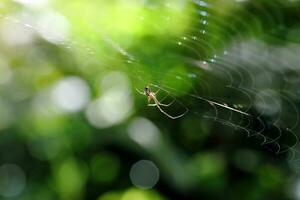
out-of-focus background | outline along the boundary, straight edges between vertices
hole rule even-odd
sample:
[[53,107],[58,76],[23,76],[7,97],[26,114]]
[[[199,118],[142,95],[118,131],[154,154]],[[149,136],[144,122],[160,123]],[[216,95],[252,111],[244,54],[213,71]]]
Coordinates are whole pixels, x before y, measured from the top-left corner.
[[[156,200],[179,199],[246,199],[250,200],[271,199],[300,199],[300,180],[298,175],[300,164],[300,153],[298,149],[300,84],[300,0],[96,0],[92,1],[78,0],[1,0],[0,6],[0,199],[39,200],[59,199],[64,200]],[[155,93],[158,101],[169,106],[147,106],[147,97],[141,93],[146,85]]]

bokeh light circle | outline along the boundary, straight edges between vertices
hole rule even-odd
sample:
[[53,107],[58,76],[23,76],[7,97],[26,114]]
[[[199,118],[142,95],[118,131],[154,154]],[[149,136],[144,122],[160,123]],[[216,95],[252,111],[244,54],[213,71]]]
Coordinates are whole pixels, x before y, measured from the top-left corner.
[[79,111],[85,107],[89,101],[90,97],[90,93],[89,88],[86,82],[82,79],[78,77],[72,76],[71,76],[58,81],[55,85],[52,92],[52,98],[57,107],[64,111],[69,112],[74,112]]
[[151,161],[147,160],[141,160],[137,162],[131,167],[130,173],[130,177],[132,184],[139,188],[144,189],[150,189],[154,187],[157,183],[159,179],[159,171],[155,164]]
[[26,177],[24,172],[18,165],[12,164],[5,164],[0,167],[0,195],[4,197],[14,197],[20,194],[24,189],[26,185]]

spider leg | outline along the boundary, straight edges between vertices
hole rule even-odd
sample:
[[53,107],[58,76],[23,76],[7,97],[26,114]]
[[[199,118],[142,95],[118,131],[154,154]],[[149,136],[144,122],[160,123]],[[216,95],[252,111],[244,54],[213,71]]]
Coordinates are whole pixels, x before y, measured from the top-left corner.
[[159,90],[160,92],[160,87],[155,93],[154,91],[154,94],[158,94]]
[[[149,97],[148,100],[148,104],[149,102],[148,106],[157,106],[157,104],[161,106],[163,106],[167,107],[171,105],[175,102],[175,98],[174,100],[171,100],[173,101],[167,104],[164,104],[159,101],[158,100],[154,97]],[[150,104],[150,101],[153,99],[155,103],[154,104]],[[157,100],[155,101],[154,98]]]
[[170,95],[168,93],[167,95],[163,97],[160,101],[162,102],[163,101]]
[[162,106],[167,107],[171,105],[175,102],[175,99],[173,99],[170,103],[166,104],[164,104],[158,101],[159,105]]
[[[173,98],[173,99],[170,103],[166,104],[160,103],[162,102],[170,95],[168,94],[161,99],[162,100],[157,100],[159,105],[162,106],[163,106],[167,107],[171,105],[175,102],[175,98]],[[156,95],[160,90],[159,88],[154,94]]]
[[145,95],[145,93],[136,88],[135,88],[138,93],[144,95]]
[[155,103],[156,103],[156,107],[164,114],[168,117],[172,119],[176,119],[181,117],[185,115],[187,112],[187,111],[177,116],[173,116],[164,111],[159,105],[158,103],[159,103],[157,99],[154,99]]

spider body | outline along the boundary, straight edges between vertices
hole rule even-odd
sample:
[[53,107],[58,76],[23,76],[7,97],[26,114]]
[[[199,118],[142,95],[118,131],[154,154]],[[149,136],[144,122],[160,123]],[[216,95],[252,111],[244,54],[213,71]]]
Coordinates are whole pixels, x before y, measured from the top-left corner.
[[144,94],[147,96],[149,96],[151,92],[150,88],[147,86],[144,88]]
[[154,100],[156,97],[155,93],[151,91],[151,90],[147,85],[144,89],[144,96],[145,94],[148,98],[148,103],[152,102],[151,101],[151,100],[156,101]]
[[[185,115],[186,114],[188,110],[186,110],[186,112],[182,114],[177,116],[173,116],[169,114],[160,107],[162,106],[167,107],[171,105],[175,102],[175,98],[173,98],[173,99],[170,103],[166,104],[160,103],[164,100],[169,96],[169,94],[166,96],[160,101],[156,98],[156,94],[161,90],[159,88],[156,92],[152,92],[149,86],[147,86],[144,88],[144,92],[142,92],[137,89],[135,90],[139,91],[137,92],[148,97],[148,106],[153,106],[157,107],[160,111],[168,117],[172,119],[176,119],[181,117]],[[151,104],[151,101],[155,102]]]
[[[166,90],[162,89],[164,92],[168,93],[166,96],[159,101],[156,97],[161,88],[157,87],[159,86],[154,86],[158,88],[159,88],[156,92],[152,92],[149,86],[145,86],[143,92],[139,91],[136,87],[137,92],[141,94],[147,96],[148,100],[148,106],[154,106],[158,108],[160,112],[161,112],[171,119],[176,119],[181,117],[185,115],[189,110],[188,108],[183,105],[183,104],[175,99],[175,97],[172,97]],[[185,112],[184,112],[181,114],[176,116],[172,116],[162,109],[162,107],[166,107],[170,106],[175,102],[185,108]],[[214,107],[219,106],[217,107],[222,107],[229,110],[248,116],[250,116],[251,115],[247,113],[234,108],[230,107],[226,104],[225,105],[220,103],[209,100],[201,97],[197,97],[197,98],[207,102],[208,103]],[[167,104],[160,103],[163,102],[167,97],[170,97],[174,99],[169,103]],[[151,101],[153,102],[155,103],[151,103]]]

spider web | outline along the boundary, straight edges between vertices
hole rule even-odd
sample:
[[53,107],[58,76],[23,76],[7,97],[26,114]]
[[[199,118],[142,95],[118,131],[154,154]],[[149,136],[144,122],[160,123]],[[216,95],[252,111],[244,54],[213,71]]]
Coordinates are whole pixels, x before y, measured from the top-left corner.
[[[191,21],[191,26],[184,36],[169,38],[167,49],[177,49],[177,51],[165,54],[174,61],[161,68],[145,63],[148,58],[141,53],[136,51],[127,50],[107,34],[102,34],[101,41],[107,45],[106,49],[113,52],[113,56],[108,53],[96,52],[88,41],[80,41],[66,37],[60,33],[54,33],[43,38],[73,53],[79,53],[92,63],[99,60],[108,68],[113,65],[117,65],[114,56],[121,56],[126,66],[123,70],[128,72],[135,88],[143,89],[148,84],[153,91],[159,90],[158,100],[165,97],[164,102],[169,102],[175,99],[174,103],[165,109],[171,115],[179,115],[188,111],[182,118],[194,117],[198,119],[216,122],[213,126],[227,126],[256,140],[259,144],[277,154],[289,153],[288,161],[293,169],[297,171],[299,167],[298,133],[299,127],[298,69],[300,46],[296,37],[292,35],[287,40],[286,37],[288,28],[284,17],[278,10],[288,5],[278,1],[255,3],[241,1],[231,2],[232,15],[224,15],[215,1],[194,0],[190,1],[179,1],[183,6],[192,5],[193,15],[186,18]],[[3,21],[22,26],[31,33],[44,33],[49,30],[22,19],[18,16],[0,15]],[[295,6],[291,2],[288,6]],[[239,13],[240,17],[236,17]]]
[[[278,9],[285,6],[278,2],[237,5],[237,11],[243,7],[244,17],[237,18],[235,13],[231,16],[226,16],[226,20],[221,20],[215,5],[209,1],[194,0],[196,17],[189,33],[176,40],[172,41],[174,45],[178,45],[179,53],[185,63],[185,71],[172,73],[168,72],[163,77],[169,81],[162,80],[162,71],[158,72],[156,68],[150,69],[151,78],[145,81],[146,73],[137,66],[136,76],[142,83],[137,86],[150,85],[154,88],[163,90],[166,95],[175,97],[179,103],[173,107],[182,107],[175,109],[179,114],[188,109],[190,115],[195,115],[199,118],[211,120],[245,133],[247,137],[255,138],[263,147],[277,154],[289,153],[289,164],[298,171],[299,153],[297,146],[299,123],[298,98],[294,91],[298,84],[295,80],[299,69],[297,55],[300,45],[295,40],[282,41],[284,26],[284,16],[280,16]],[[257,22],[254,13],[259,14],[261,22]],[[253,26],[260,31],[252,32]],[[286,42],[287,46],[280,45],[281,42]],[[220,31],[224,37],[220,39]],[[244,22],[249,19],[249,24]],[[272,26],[272,31],[267,29]],[[266,12],[267,8],[272,10]],[[251,14],[248,10],[252,9]],[[182,98],[176,96],[185,96]],[[226,43],[223,41],[231,41]]]

